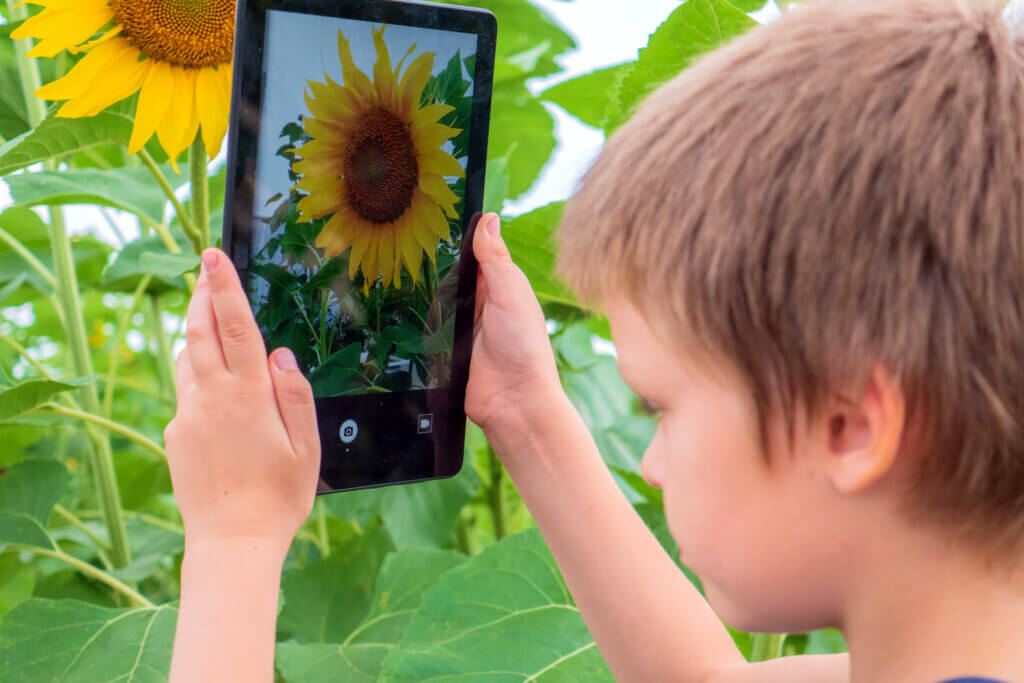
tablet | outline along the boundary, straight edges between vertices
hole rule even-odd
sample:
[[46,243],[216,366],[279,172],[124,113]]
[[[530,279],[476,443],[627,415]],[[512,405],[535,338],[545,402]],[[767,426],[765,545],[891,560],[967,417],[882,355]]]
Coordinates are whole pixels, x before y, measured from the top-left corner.
[[319,493],[453,476],[462,466],[466,419],[463,406],[471,351],[477,266],[471,251],[472,234],[482,203],[496,32],[495,18],[488,12],[436,4],[390,0],[239,0],[226,185],[223,246],[237,267],[268,349],[290,347],[314,390],[322,451]]

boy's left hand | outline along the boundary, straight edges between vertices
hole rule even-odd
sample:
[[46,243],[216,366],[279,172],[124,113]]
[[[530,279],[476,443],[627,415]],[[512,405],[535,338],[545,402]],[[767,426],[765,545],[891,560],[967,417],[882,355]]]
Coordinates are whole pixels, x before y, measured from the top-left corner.
[[295,533],[311,512],[319,474],[320,446],[312,392],[289,349],[277,349],[269,358],[233,264],[221,250],[209,249],[203,253],[203,268],[188,310],[186,345],[178,357],[176,380],[178,399],[177,413],[164,432],[174,493],[184,521],[187,545],[221,544],[230,541],[256,541],[286,552]]

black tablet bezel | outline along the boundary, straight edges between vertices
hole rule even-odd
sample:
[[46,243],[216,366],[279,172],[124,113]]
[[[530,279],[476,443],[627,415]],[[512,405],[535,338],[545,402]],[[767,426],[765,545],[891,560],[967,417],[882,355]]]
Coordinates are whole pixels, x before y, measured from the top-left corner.
[[[473,233],[482,208],[497,26],[493,14],[483,10],[407,0],[237,0],[232,102],[228,137],[227,174],[222,243],[224,251],[231,257],[247,290],[255,177],[265,71],[263,61],[267,11],[273,10],[476,34],[477,46],[463,215],[463,249],[459,264],[455,330],[450,380],[447,388],[386,394],[369,394],[331,399],[316,399],[322,450],[320,493],[414,482],[453,476],[462,468],[466,420],[464,404],[472,340],[477,265],[471,249]],[[386,432],[375,436],[379,448],[398,452],[377,453],[381,463],[378,473],[398,459],[409,459],[409,467],[392,469],[390,479],[366,475],[363,469],[342,483],[345,467],[328,468],[328,459],[336,466],[345,457],[334,439],[340,424],[349,416],[378,414],[394,417]],[[433,415],[433,431],[430,439],[415,439],[415,426],[408,428],[425,409]],[[433,458],[425,458],[426,442],[432,445]]]

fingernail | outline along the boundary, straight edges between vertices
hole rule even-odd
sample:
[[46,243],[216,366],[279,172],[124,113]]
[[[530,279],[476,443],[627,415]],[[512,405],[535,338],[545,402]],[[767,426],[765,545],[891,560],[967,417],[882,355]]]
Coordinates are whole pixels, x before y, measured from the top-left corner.
[[498,216],[494,216],[488,223],[486,227],[487,231],[492,236],[499,236],[500,232],[500,220]]
[[280,370],[287,371],[298,370],[297,362],[294,355],[290,349],[285,348],[278,351],[275,357],[275,362]]
[[218,263],[218,256],[216,251],[211,249],[204,252],[202,256],[202,261],[204,269],[208,272],[214,270]]

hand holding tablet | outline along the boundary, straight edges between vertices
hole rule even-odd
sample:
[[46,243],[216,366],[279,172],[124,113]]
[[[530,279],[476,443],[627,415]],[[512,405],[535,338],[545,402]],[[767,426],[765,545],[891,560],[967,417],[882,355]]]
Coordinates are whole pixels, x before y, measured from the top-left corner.
[[472,229],[481,209],[496,29],[493,16],[482,11],[406,2],[333,2],[325,0],[239,1],[235,71],[223,244],[237,268],[267,348],[289,347],[314,390],[322,450],[320,492],[452,476],[461,468],[465,423],[463,408],[471,347],[477,267],[471,250]]

